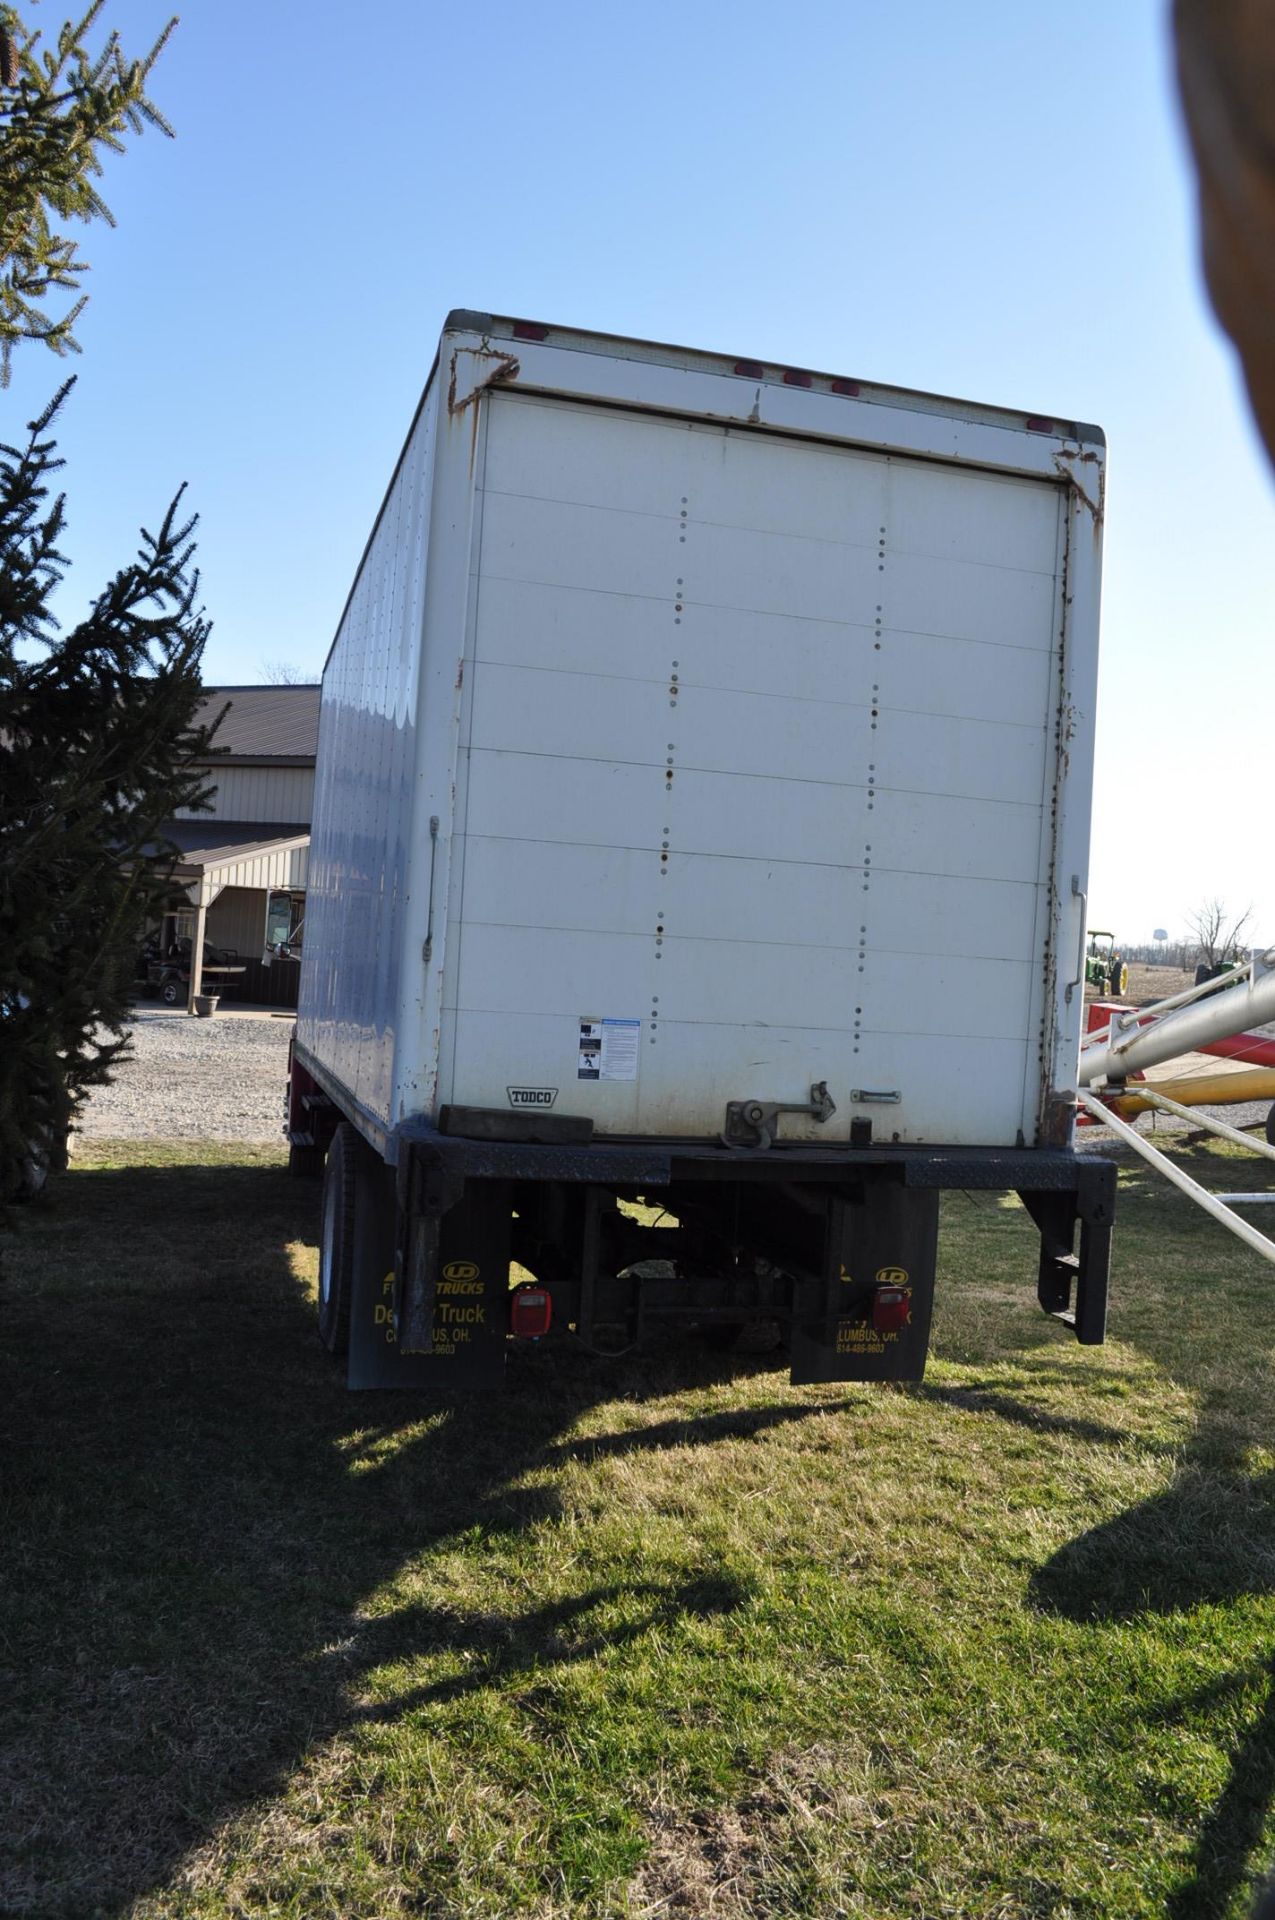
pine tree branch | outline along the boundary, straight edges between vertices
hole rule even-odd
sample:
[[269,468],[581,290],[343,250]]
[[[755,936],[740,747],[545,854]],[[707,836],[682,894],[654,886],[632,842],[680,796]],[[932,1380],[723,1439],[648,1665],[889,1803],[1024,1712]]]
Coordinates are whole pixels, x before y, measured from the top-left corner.
[[61,316],[48,313],[45,303],[53,289],[77,294],[89,264],[78,252],[77,242],[54,224],[69,221],[114,223],[113,215],[93,182],[102,175],[102,155],[125,151],[126,137],[137,137],[148,124],[172,138],[173,127],[146,94],[149,77],[177,22],[172,18],[143,58],[127,61],[114,31],[95,53],[85,44],[102,14],[104,0],[98,0],[59,32],[56,51],[40,46],[41,34],[26,29],[12,0],[0,0],[0,386],[9,382],[13,349],[22,341],[39,341],[60,355],[80,350],[73,330],[88,297],[83,295]]

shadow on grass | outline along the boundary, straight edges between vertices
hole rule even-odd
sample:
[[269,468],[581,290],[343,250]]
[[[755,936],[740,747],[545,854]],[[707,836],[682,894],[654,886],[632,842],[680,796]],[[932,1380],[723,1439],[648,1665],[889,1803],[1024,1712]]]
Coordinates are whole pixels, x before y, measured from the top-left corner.
[[[1270,1270],[1236,1252],[1224,1232],[1129,1151],[1118,1147],[1108,1154],[1122,1168],[1111,1292],[1112,1334],[1197,1397],[1201,1415],[1168,1489],[1091,1528],[1059,1550],[1030,1580],[1029,1605],[1096,1630],[1123,1622],[1229,1606],[1275,1594],[1275,1473],[1247,1471],[1250,1447],[1269,1443],[1262,1416],[1270,1394],[1258,1362],[1272,1339]],[[1235,1911],[1254,1866],[1265,1867],[1261,1839],[1275,1799],[1275,1658],[1254,1667],[1250,1661],[1214,1684],[1213,1694],[1246,1718],[1227,1756],[1226,1785],[1198,1823],[1188,1872],[1165,1906],[1166,1920],[1218,1920]],[[923,1387],[914,1391],[1025,1425],[1128,1446],[1128,1435],[1106,1433],[1100,1423],[1037,1413],[991,1381],[951,1389]],[[1220,1154],[1208,1145],[1160,1137],[1156,1142],[1207,1188],[1266,1188],[1269,1170]],[[1174,1700],[1164,1716],[1183,1725],[1209,1704],[1200,1693]],[[1033,1373],[1039,1371],[1040,1332],[1014,1329],[1011,1351],[1031,1354]],[[1100,1392],[1101,1367],[1089,1374],[1090,1391]],[[1096,1631],[1092,1658],[1102,1659],[1102,1642]],[[1066,1372],[1073,1382],[1083,1370],[1073,1363]]]
[[[1044,1434],[1052,1434],[1096,1444],[1128,1445],[1127,1432],[1081,1416],[1060,1415],[1015,1398],[1001,1382],[991,1381],[984,1388],[976,1383],[955,1387],[924,1384],[904,1389],[913,1397],[958,1411],[988,1416]],[[1074,1384],[1078,1373],[1074,1368],[1068,1376],[1069,1384]]]
[[[678,1419],[612,1434],[597,1435],[546,1448],[543,1457],[546,1464],[560,1464],[569,1459],[587,1461],[664,1448],[707,1445],[729,1440],[753,1437],[811,1416],[811,1406],[795,1403],[723,1410],[689,1419]],[[749,1368],[745,1357],[713,1361],[706,1356],[698,1362],[700,1377],[735,1377]],[[824,1401],[819,1406],[822,1416],[843,1409],[849,1402]],[[687,1381],[686,1348],[679,1353],[679,1381]],[[773,1366],[773,1356],[764,1364]]]
[[[383,1721],[460,1697],[496,1680],[543,1674],[547,1667],[583,1661],[607,1653],[690,1614],[702,1620],[735,1610],[749,1599],[750,1589],[734,1575],[700,1575],[665,1586],[647,1582],[593,1588],[580,1595],[512,1616],[485,1613],[466,1620],[448,1612],[412,1606],[373,1623],[360,1642],[360,1659],[365,1667],[399,1663],[426,1650],[473,1656],[480,1664],[466,1673],[409,1689],[388,1702],[358,1707],[352,1719]],[[630,1608],[634,1599],[645,1603],[637,1616],[589,1633],[587,1625],[590,1614],[618,1603]]]
[[1170,1489],[1070,1541],[1032,1577],[1031,1598],[1040,1609],[1082,1622],[1130,1619],[1147,1613],[1171,1613],[1275,1591],[1275,1473],[1250,1476],[1187,1460]]
[[[1275,1474],[1246,1475],[1231,1464],[1220,1464],[1206,1425],[1170,1489],[1069,1542],[1032,1577],[1031,1601],[1044,1611],[1087,1624],[1125,1621],[1156,1614],[1169,1615],[1275,1592]],[[1166,1905],[1166,1920],[1222,1920],[1248,1878],[1275,1796],[1275,1656],[1258,1672],[1242,1671],[1214,1684],[1208,1693],[1185,1696],[1164,1709],[1162,1717],[1179,1722],[1225,1696],[1260,1690],[1263,1698],[1229,1753],[1226,1786],[1199,1826],[1188,1876]]]
[[[1260,1846],[1275,1790],[1275,1655],[1259,1676],[1266,1689],[1264,1704],[1245,1729],[1230,1756],[1227,1784],[1206,1818],[1197,1837],[1190,1876],[1171,1896],[1166,1907],[1166,1920],[1221,1920],[1232,1908],[1233,1897],[1249,1876],[1249,1863]],[[1263,1903],[1261,1913],[1271,1920],[1275,1909]],[[1237,1676],[1237,1686],[1246,1679],[1250,1685],[1257,1676]],[[1193,1703],[1182,1702],[1183,1712]]]
[[[350,1395],[315,1337],[312,1312],[286,1250],[313,1237],[318,1194],[274,1167],[221,1166],[75,1173],[47,1213],[29,1216],[8,1251],[5,1350],[0,1366],[7,1513],[0,1576],[0,1795],[6,1806],[0,1909],[9,1914],[119,1914],[169,1881],[184,1857],[246,1803],[283,1786],[306,1754],[342,1729],[489,1684],[495,1677],[578,1661],[681,1617],[709,1618],[740,1606],[748,1594],[718,1568],[692,1568],[670,1581],[590,1588],[519,1615],[409,1608],[369,1618],[364,1605],[399,1571],[463,1532],[465,1539],[527,1530],[556,1511],[552,1490],[522,1483],[530,1471],[570,1455],[711,1442],[797,1415],[790,1407],[654,1427],[583,1444],[566,1436],[589,1404],[656,1384],[659,1363],[574,1367],[527,1355],[536,1391],[459,1401],[442,1411],[417,1395]],[[369,1674],[388,1663],[441,1652],[469,1660],[467,1671],[383,1705],[367,1705]],[[707,1356],[678,1370],[707,1382],[740,1370]]]

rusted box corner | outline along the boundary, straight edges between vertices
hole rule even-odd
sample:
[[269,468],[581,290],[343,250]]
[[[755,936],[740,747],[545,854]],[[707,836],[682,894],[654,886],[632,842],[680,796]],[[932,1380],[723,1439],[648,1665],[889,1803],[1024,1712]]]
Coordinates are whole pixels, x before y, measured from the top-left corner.
[[1070,1144],[1076,1111],[1076,1102],[1073,1094],[1051,1091],[1045,1099],[1040,1132],[1040,1145],[1064,1149]]
[[516,380],[520,372],[520,364],[516,356],[494,350],[457,348],[451,356],[448,396],[448,412],[453,415],[460,413],[490,387]]

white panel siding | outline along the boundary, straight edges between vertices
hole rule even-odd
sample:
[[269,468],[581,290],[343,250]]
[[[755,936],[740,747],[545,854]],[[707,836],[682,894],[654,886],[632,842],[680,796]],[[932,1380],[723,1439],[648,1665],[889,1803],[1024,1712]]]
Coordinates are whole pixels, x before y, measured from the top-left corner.
[[225,766],[212,764],[208,777],[217,783],[210,813],[184,809],[177,817],[272,824],[309,824],[312,814],[315,775],[313,769],[301,767]]
[[[509,1084],[557,1086],[559,1110],[592,1115],[600,1131],[714,1138],[732,1098],[801,1101],[824,1078],[839,1109],[830,1127],[785,1120],[788,1135],[843,1141],[856,1112],[868,1112],[885,1138],[998,1145],[1032,1133],[1039,1094],[1040,988],[1045,972],[1062,489],[1055,485],[673,421],[592,412],[509,394],[492,397],[487,431],[468,763],[464,897],[456,987],[454,1101],[503,1107]],[[640,1077],[625,1083],[577,1079],[578,1021],[608,1016],[641,1021]],[[863,1090],[899,1092],[897,1106],[855,1104]]]
[[[698,602],[686,588],[696,642],[693,660],[683,661],[679,682],[687,692],[698,685],[755,699],[815,701],[822,706],[863,706],[863,643],[876,640],[874,619],[858,623],[859,645],[854,645],[854,621],[826,622]],[[521,667],[547,673],[582,672],[665,685],[665,661],[652,659],[648,645],[650,608],[643,598],[484,577],[478,612],[481,658],[489,665]],[[1050,655],[1036,646],[996,647],[994,641],[913,633],[890,626],[892,659],[912,691],[916,711],[1019,723],[1024,712],[1043,713],[1049,698]],[[555,631],[552,657],[546,657],[542,633],[547,622]],[[838,631],[845,635],[842,647],[828,644]]]
[[[837,947],[862,897],[863,867],[775,859],[758,868],[747,891],[732,886],[732,860],[690,853],[669,864],[666,882],[659,883],[651,850],[575,844],[547,846],[543,859],[532,865],[511,854],[508,841],[471,837],[466,865],[465,918],[467,927],[522,928],[550,927],[567,932],[613,932],[647,938],[655,910],[683,938],[733,943],[765,941],[787,946],[793,926],[801,925],[803,947]],[[976,961],[1020,959],[1031,951],[1038,890],[1032,883],[883,869],[874,872],[872,887],[900,955],[928,952],[937,926],[943,926],[946,952]]]
[[309,845],[302,845],[256,856],[210,870],[213,883],[222,888],[242,888],[305,891],[308,881]]
[[[895,709],[889,729],[874,729],[873,682],[861,687],[858,704],[802,701],[678,682],[678,730],[687,744],[678,765],[688,772],[737,774],[741,769],[740,740],[748,739],[747,769],[754,778],[793,778],[795,750],[810,781],[831,786],[866,785],[866,768],[873,767],[880,786],[1039,807],[1045,721],[997,720]],[[599,674],[544,674],[479,662],[475,686],[472,748],[620,764],[639,762],[645,747],[648,765],[663,767],[669,696],[665,682],[618,681],[608,690]],[[589,712],[587,732],[582,733],[580,714]],[[913,698],[924,700],[925,688],[917,685]]]

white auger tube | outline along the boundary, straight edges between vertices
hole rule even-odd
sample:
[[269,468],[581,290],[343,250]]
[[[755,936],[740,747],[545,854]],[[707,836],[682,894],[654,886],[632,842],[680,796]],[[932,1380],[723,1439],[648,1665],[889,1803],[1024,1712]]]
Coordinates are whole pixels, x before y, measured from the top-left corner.
[[1247,974],[1220,991],[1201,986],[1198,999],[1157,1016],[1154,1009],[1130,1009],[1127,1014],[1114,1016],[1109,1029],[1079,1055],[1078,1085],[1101,1086],[1126,1079],[1130,1073],[1167,1061],[1210,1042],[1243,1033],[1275,1019],[1275,952],[1274,948],[1252,958]]

